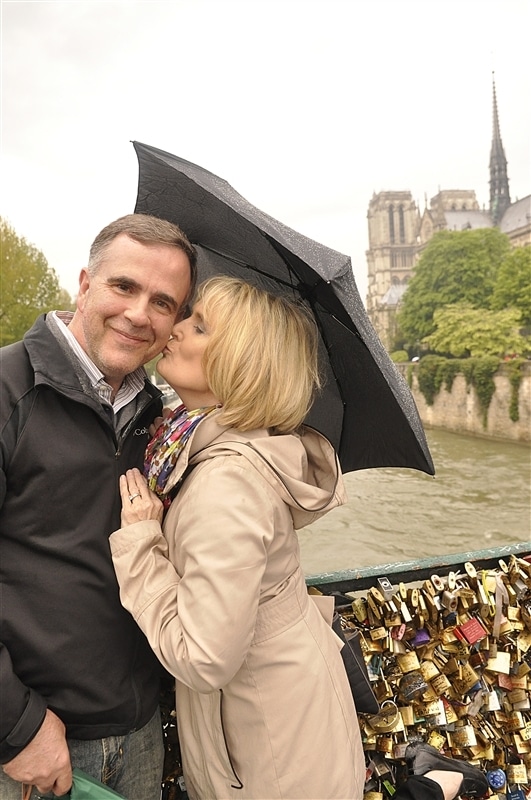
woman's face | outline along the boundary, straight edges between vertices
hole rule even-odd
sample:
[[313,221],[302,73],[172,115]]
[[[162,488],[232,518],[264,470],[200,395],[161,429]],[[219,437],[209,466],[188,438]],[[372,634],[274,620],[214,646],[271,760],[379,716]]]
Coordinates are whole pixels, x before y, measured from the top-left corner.
[[176,392],[188,410],[216,404],[218,401],[207,384],[202,364],[203,355],[209,340],[210,328],[205,322],[202,315],[202,303],[197,303],[193,308],[191,316],[176,324],[172,330],[172,336],[163,351],[161,359],[157,363],[157,371]]

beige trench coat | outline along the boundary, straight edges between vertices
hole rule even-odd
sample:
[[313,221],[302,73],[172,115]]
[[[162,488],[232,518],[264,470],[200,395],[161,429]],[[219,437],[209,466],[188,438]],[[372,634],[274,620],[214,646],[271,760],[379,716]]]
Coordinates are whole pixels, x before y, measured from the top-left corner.
[[176,483],[189,461],[196,464],[170,507],[162,528],[153,520],[128,526],[111,535],[111,547],[123,603],[136,619],[163,665],[176,677],[177,713],[187,791],[192,799],[258,798],[295,800],[362,799],[365,767],[356,713],[340,654],[340,643],[330,627],[334,599],[309,597],[300,567],[296,530],[346,500],[335,454],[325,438],[307,428],[304,435],[270,436],[265,430],[243,434],[217,426],[214,414],[200,424],[183,452],[172,478]]

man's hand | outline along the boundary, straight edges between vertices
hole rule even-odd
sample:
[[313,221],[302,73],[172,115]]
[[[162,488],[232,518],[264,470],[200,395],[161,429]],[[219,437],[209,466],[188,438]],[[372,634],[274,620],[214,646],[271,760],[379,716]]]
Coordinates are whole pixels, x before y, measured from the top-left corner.
[[43,724],[33,739],[14,759],[3,765],[4,772],[11,778],[19,782],[34,785],[40,793],[52,792],[58,796],[66,795],[72,786],[72,770],[69,752],[65,736],[65,727],[61,720],[48,708]]
[[152,438],[158,428],[172,413],[173,409],[168,407],[164,407],[162,416],[155,417],[154,421],[149,427],[149,433]]

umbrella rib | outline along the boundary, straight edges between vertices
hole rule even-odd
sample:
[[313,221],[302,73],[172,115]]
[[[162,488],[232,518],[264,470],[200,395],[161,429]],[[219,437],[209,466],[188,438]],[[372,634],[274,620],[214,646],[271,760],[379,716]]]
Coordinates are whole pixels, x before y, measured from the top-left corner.
[[[297,286],[281,278],[274,277],[269,273],[254,266],[245,261],[238,259],[232,255],[229,255],[217,249],[201,244],[202,248],[212,253],[237,264],[240,266],[250,269],[268,279],[288,288],[293,289],[297,288]],[[294,273],[290,265],[286,263],[286,267],[289,271],[298,280],[298,276]]]

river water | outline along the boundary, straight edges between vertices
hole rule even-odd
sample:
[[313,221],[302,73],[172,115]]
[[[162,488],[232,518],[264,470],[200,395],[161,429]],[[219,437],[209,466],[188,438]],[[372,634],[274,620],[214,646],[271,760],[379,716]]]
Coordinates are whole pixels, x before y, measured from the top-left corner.
[[349,500],[345,506],[332,511],[313,525],[299,532],[303,570],[308,575],[430,557],[493,547],[516,542],[531,541],[531,459],[529,446],[461,435],[437,429],[425,431],[436,470],[435,478],[409,469],[378,469],[357,471],[346,475],[345,480]]

